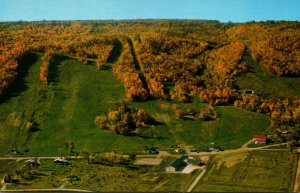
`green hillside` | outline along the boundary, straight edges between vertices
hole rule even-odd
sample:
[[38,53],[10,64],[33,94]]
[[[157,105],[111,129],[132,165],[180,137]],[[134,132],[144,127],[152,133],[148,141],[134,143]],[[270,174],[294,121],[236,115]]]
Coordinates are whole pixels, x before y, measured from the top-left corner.
[[249,53],[247,53],[244,59],[247,66],[250,67],[250,73],[240,74],[242,75],[237,76],[236,80],[237,80],[236,84],[239,89],[247,90],[248,89],[254,90],[255,92],[260,94],[264,97],[274,97],[274,96],[283,98],[288,97],[292,98],[296,96],[300,96],[300,77],[280,77],[268,72],[264,71],[260,65],[253,60]]
[[[85,65],[78,62],[77,60],[65,57],[56,57],[51,64],[50,85],[44,85],[39,81],[40,54],[30,54],[26,65],[28,69],[20,70],[19,74],[20,78],[16,83],[15,89],[10,91],[11,95],[19,93],[6,99],[0,106],[1,124],[1,144],[0,148],[1,154],[6,154],[9,150],[17,148],[28,155],[57,155],[59,148],[64,148],[64,142],[72,140],[75,144],[75,150],[106,151],[114,149],[126,152],[142,151],[144,145],[156,145],[162,147],[169,147],[177,143],[189,145],[195,145],[208,146],[212,141],[224,148],[237,148],[250,139],[253,133],[265,132],[271,123],[266,115],[251,112],[230,106],[216,107],[221,117],[215,121],[185,120],[176,118],[173,111],[174,102],[162,101],[150,101],[142,103],[134,102],[128,102],[129,106],[143,108],[155,118],[158,123],[142,130],[142,137],[122,136],[98,129],[94,122],[95,116],[106,112],[114,106],[116,102],[124,100],[124,92],[123,85],[113,77],[111,68],[112,64],[106,64],[104,69],[96,70],[92,62]],[[37,130],[33,132],[28,132],[24,125],[27,120],[39,124]],[[196,101],[192,104],[178,103],[183,109],[192,106],[196,110],[207,105]],[[16,90],[23,84],[25,89]]]

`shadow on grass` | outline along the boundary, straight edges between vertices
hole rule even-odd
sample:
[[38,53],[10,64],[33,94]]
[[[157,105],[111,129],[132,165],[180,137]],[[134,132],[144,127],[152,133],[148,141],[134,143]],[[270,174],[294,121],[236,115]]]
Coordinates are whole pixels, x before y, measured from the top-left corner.
[[35,175],[40,176],[49,176],[47,174],[43,173],[38,173]]
[[146,136],[139,136],[140,138],[147,139],[151,139],[164,140],[169,138],[166,137],[160,137]]
[[4,103],[11,99],[11,98],[19,96],[20,94],[28,89],[28,87],[26,84],[25,78],[28,76],[30,67],[39,59],[35,53],[27,53],[18,59],[18,63],[17,74],[14,82],[7,91],[3,98],[1,99],[0,100],[0,104]]
[[199,119],[206,122],[208,122],[218,120],[212,117],[206,117],[208,118]]
[[123,47],[121,42],[117,39],[114,42],[114,46],[112,50],[109,55],[109,56],[107,60],[108,63],[115,63],[118,59],[122,51],[122,47]]
[[[90,60],[89,61],[88,59],[87,64],[82,64],[85,65],[90,66],[94,66],[95,68],[95,62]],[[92,57],[92,59],[93,59],[93,58]]]
[[41,130],[38,128],[40,128],[40,124],[39,124],[35,122],[34,122],[31,129],[30,128],[30,132],[36,132]]
[[157,140],[169,139],[166,137],[160,137],[146,136],[142,135],[138,136],[137,135],[136,133],[130,133],[124,136],[131,137],[138,137],[144,139],[159,139]]
[[58,81],[59,75],[59,65],[60,65],[62,61],[67,60],[68,58],[67,56],[59,55],[55,55],[51,61],[50,65],[49,65],[48,82],[50,83],[54,83],[55,85]]
[[102,70],[112,70],[112,66],[108,64],[104,64],[101,69]]
[[29,181],[33,181],[33,180],[41,178],[40,176],[34,175],[30,175],[24,178],[25,179]]
[[161,125],[165,125],[165,123],[159,121],[155,121],[150,125],[155,125],[160,126]]
[[189,116],[184,116],[180,118],[183,120],[188,120],[193,121],[197,119]]

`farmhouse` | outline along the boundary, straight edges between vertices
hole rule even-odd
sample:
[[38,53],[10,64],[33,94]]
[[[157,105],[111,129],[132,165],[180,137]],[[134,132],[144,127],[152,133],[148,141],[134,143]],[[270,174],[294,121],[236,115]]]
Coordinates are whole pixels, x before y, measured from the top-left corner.
[[256,144],[266,144],[267,142],[267,135],[263,134],[254,134],[253,137],[253,143]]

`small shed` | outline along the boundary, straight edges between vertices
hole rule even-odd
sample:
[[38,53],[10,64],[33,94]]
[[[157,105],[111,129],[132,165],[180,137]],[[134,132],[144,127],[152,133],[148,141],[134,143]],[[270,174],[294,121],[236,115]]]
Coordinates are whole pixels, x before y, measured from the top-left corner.
[[267,142],[267,135],[265,134],[254,134],[253,137],[253,143],[256,144],[266,144]]
[[244,90],[245,95],[246,94],[250,94],[250,95],[254,94],[254,90]]
[[24,162],[27,164],[29,164],[33,166],[40,166],[40,162],[39,164],[38,160],[29,159]]
[[58,165],[69,165],[69,164],[65,159],[57,158],[53,161],[53,162]]
[[166,172],[171,172],[169,173],[173,172],[176,172],[176,168],[173,166],[170,165],[166,167]]
[[211,147],[207,149],[209,150],[207,151],[212,152],[219,152],[220,150],[221,149]]
[[201,163],[201,161],[191,157],[188,157],[188,158],[183,161],[185,161],[187,165],[192,165],[199,166]]
[[32,159],[29,159],[24,162],[26,163],[32,163],[36,162]]

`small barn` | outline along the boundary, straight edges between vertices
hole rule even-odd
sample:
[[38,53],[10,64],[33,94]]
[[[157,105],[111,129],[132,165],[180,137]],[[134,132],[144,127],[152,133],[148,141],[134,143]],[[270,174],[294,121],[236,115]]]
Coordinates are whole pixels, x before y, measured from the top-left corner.
[[29,159],[24,162],[27,164],[29,164],[35,167],[36,166],[40,166],[40,164],[37,159],[36,161],[32,159]]
[[172,161],[166,168],[166,172],[174,172],[182,170],[185,166],[186,168],[187,163],[184,160],[188,158],[187,156],[182,156]]
[[191,157],[184,155],[172,161],[166,168],[166,172],[171,172],[169,173],[176,172],[181,172],[187,168],[187,166],[192,167],[196,167],[200,165],[201,163],[201,161],[194,158],[195,157]]
[[266,144],[267,142],[267,135],[265,134],[254,134],[253,137],[253,143],[256,144]]

